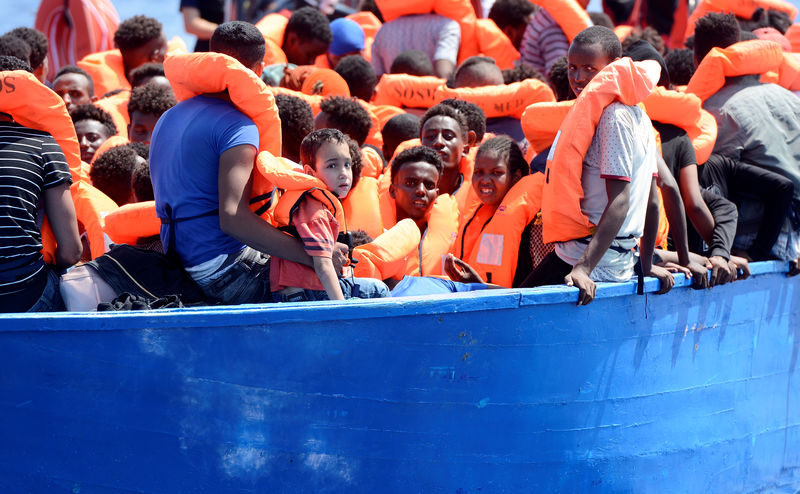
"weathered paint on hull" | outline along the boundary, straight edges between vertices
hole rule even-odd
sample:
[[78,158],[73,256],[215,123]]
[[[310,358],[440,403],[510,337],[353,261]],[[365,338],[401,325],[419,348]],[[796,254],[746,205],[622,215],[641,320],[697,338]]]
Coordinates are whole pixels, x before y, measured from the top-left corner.
[[787,280],[779,263],[758,263],[752,279],[702,292],[679,287],[666,296],[634,296],[633,284],[603,286],[590,307],[574,308],[574,289],[508,290],[415,299],[259,307],[255,306],[121,314],[0,316],[0,492],[209,492],[697,492],[794,492],[800,489],[800,389],[797,362],[800,345],[800,278]]

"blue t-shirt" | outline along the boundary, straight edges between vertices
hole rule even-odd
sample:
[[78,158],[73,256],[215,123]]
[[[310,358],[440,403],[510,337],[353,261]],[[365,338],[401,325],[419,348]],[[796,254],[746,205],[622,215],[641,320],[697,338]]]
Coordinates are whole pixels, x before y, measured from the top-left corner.
[[474,291],[487,289],[487,285],[476,283],[464,283],[433,277],[405,276],[391,291],[391,297],[432,295]]
[[[201,95],[182,102],[163,114],[153,131],[150,147],[150,167],[158,217],[167,218],[166,206],[171,205],[173,218],[182,219],[218,210],[219,206],[218,184],[219,160],[222,153],[235,146],[248,145],[258,148],[259,134],[254,122],[238,110],[230,103],[220,99]],[[190,267],[210,260],[220,255],[239,252],[245,244],[221,231],[218,213],[213,215],[175,223],[175,243],[177,252],[185,266]],[[169,225],[161,224],[161,238],[165,249],[169,244]]]

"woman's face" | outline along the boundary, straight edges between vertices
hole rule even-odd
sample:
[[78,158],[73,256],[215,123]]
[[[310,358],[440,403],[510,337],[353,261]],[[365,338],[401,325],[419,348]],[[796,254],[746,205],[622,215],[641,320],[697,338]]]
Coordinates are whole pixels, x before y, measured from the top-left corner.
[[496,208],[502,201],[510,188],[520,179],[521,175],[518,171],[513,173],[509,170],[507,158],[499,156],[496,152],[479,153],[476,159],[472,179],[472,185],[474,190],[481,201],[484,205]]

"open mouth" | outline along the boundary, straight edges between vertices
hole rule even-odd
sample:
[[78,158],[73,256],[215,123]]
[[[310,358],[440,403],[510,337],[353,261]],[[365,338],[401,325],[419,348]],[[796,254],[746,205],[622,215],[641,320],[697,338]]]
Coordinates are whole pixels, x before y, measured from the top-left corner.
[[428,207],[428,201],[417,200],[412,202],[413,206],[420,209],[424,209]]
[[478,190],[480,195],[491,195],[495,192],[494,188],[490,187],[479,187]]

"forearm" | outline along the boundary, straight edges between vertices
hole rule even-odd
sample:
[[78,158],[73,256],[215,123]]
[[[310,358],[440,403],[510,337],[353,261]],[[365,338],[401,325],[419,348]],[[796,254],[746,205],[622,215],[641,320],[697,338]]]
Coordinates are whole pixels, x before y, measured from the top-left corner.
[[249,208],[245,207],[244,209],[240,208],[234,215],[228,216],[221,212],[220,219],[221,228],[226,233],[255,249],[266,254],[312,267],[313,265],[311,257],[306,253],[300,240],[282,232],[253,213]]
[[200,17],[200,13],[199,10],[192,8],[183,8],[184,20],[184,24],[186,32],[196,36],[200,39],[205,40],[210,39],[218,25]]
[[321,257],[313,257],[313,266],[316,274],[323,286],[330,300],[345,300],[331,258]]
[[640,241],[640,260],[643,273],[648,274],[651,272],[652,264],[652,256],[658,231],[659,221],[659,211],[656,188],[654,180],[651,186],[650,196],[648,202],[643,235]]
[[657,182],[662,197],[671,235],[679,258],[679,264],[686,267],[689,263],[689,254],[686,215],[680,190],[676,181],[663,159],[659,157],[657,162],[658,170],[658,175]]
[[448,60],[440,59],[433,61],[434,73],[437,77],[444,79],[448,79],[455,68],[455,64]]

